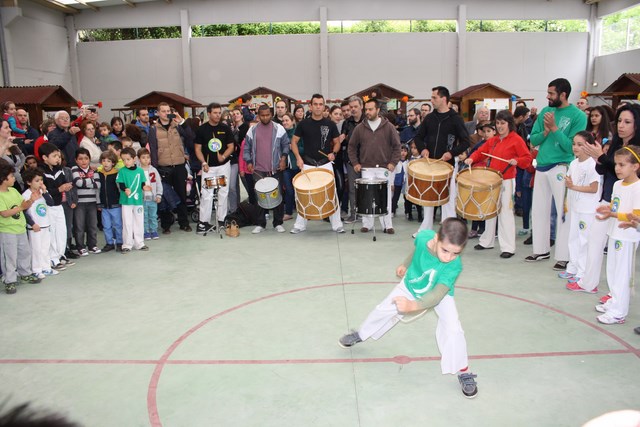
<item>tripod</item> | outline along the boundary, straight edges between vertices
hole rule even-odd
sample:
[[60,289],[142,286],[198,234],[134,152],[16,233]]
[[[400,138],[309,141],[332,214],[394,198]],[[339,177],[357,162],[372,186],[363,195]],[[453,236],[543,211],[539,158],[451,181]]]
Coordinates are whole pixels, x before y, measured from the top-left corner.
[[224,239],[221,231],[222,227],[218,225],[217,213],[217,209],[218,195],[219,185],[216,183],[212,189],[213,190],[212,203],[212,212],[213,224],[209,224],[209,228],[207,228],[203,234],[203,237],[208,235],[207,234],[212,231],[217,231],[218,235],[219,235],[220,239]]

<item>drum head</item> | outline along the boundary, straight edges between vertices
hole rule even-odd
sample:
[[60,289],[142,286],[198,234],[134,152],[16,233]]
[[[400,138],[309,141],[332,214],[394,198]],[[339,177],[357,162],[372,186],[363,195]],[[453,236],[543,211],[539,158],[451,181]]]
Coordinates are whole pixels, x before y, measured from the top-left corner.
[[501,174],[498,172],[488,168],[473,168],[470,173],[469,168],[460,172],[457,176],[457,182],[461,185],[470,187],[475,186],[483,186],[490,187],[501,184],[502,180]]
[[334,176],[330,171],[323,169],[309,169],[296,175],[293,180],[293,186],[300,191],[311,190],[322,188],[334,181]]
[[263,193],[267,193],[277,188],[278,186],[278,179],[271,177],[266,177],[259,180],[255,183],[255,190]]
[[408,167],[409,175],[424,179],[428,179],[434,177],[444,177],[451,176],[453,172],[453,166],[443,161],[437,160],[418,159],[410,162]]
[[359,178],[355,180],[356,184],[365,185],[369,184],[378,185],[382,184],[387,183],[387,180],[381,179],[375,179]]

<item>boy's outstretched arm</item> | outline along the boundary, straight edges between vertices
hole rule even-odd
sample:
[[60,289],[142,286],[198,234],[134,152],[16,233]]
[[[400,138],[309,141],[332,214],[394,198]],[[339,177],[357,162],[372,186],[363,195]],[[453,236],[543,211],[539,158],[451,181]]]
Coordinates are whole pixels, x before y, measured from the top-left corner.
[[445,284],[437,284],[434,289],[422,296],[422,298],[418,300],[410,300],[405,297],[399,296],[400,297],[395,297],[393,301],[397,308],[398,312],[404,314],[429,309],[434,307],[439,304],[442,299],[447,295],[450,289]]

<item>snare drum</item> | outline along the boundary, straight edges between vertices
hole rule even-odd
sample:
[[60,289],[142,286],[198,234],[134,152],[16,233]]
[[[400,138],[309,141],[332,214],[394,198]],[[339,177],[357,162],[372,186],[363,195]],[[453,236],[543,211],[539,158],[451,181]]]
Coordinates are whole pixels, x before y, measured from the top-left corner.
[[466,169],[458,173],[456,181],[458,185],[456,201],[456,212],[465,219],[483,221],[496,217],[500,210],[500,195],[502,183],[502,174],[494,170],[487,168],[473,168],[472,170]]
[[438,160],[424,159],[419,159],[410,162],[408,166],[406,199],[413,203],[423,206],[441,206],[446,204],[449,200],[449,181],[453,173],[453,166],[446,162]]
[[323,168],[311,168],[297,174],[293,179],[293,186],[295,190],[296,211],[304,218],[310,220],[318,220],[327,218],[337,211],[338,207],[338,202],[335,187],[335,182],[333,173]]
[[267,210],[276,208],[282,201],[282,196],[278,180],[272,177],[266,177],[257,181],[254,188],[259,206]]
[[387,180],[379,179],[365,179],[361,178],[355,180],[356,204],[356,215],[368,217],[382,216],[388,213],[387,207],[388,203],[388,184]]
[[206,189],[210,189],[220,187],[225,187],[226,185],[226,176],[222,175],[218,176],[204,177],[203,179],[204,183],[203,187]]

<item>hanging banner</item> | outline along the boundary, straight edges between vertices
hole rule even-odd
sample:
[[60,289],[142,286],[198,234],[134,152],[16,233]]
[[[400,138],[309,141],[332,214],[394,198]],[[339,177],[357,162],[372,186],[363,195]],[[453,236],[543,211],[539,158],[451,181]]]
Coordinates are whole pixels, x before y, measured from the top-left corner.
[[491,110],[504,110],[509,109],[509,99],[484,99],[483,104],[484,107],[486,107]]
[[396,110],[399,108],[398,101],[397,99],[389,99],[391,100],[387,101],[387,110],[389,111]]

